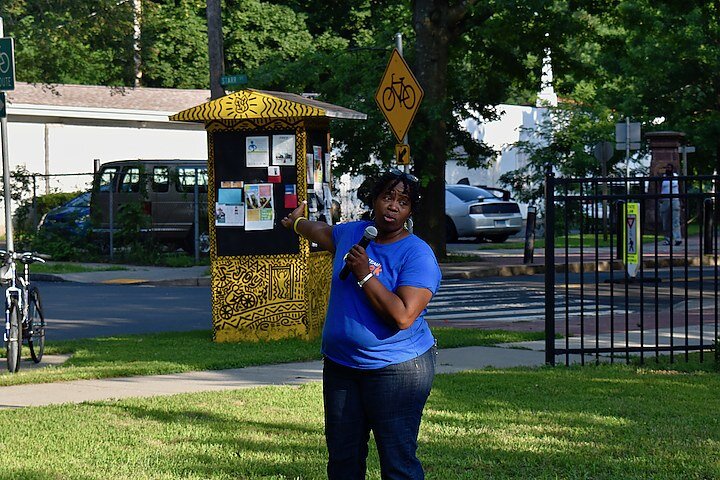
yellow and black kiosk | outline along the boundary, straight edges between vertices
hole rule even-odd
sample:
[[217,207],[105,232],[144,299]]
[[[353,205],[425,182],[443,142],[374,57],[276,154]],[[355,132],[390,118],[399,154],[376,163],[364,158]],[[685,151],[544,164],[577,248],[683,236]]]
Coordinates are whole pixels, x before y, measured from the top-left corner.
[[366,119],[366,114],[290,93],[245,89],[169,116],[172,121],[204,122],[208,136],[208,193],[211,271],[212,312],[214,340],[218,342],[232,342],[244,340],[265,340],[295,337],[310,339],[320,335],[328,301],[331,273],[331,258],[328,253],[317,250],[307,241],[281,225],[279,220],[307,200],[309,218],[332,223],[329,119]]

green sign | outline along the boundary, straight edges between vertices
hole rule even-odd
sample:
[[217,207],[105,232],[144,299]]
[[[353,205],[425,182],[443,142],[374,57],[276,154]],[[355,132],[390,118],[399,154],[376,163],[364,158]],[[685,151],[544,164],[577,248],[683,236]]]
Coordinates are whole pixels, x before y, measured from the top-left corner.
[[14,45],[12,37],[4,37],[0,39],[0,91],[7,90],[15,90],[14,56]]
[[235,74],[233,75],[225,75],[221,76],[221,80],[220,82],[223,87],[232,86],[237,86],[244,85],[248,83],[248,79],[247,75],[243,74]]
[[7,116],[6,101],[6,96],[4,92],[0,92],[0,118],[4,118]]

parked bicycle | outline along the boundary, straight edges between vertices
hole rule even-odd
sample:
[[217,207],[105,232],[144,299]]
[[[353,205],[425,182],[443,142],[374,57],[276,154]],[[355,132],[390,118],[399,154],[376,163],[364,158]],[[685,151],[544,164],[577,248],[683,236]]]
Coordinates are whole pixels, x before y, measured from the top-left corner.
[[[42,309],[38,288],[30,285],[29,272],[29,264],[46,261],[32,252],[17,253],[0,250],[2,258],[2,265],[0,269],[0,282],[6,287],[5,294],[5,328],[4,337],[8,370],[13,373],[19,371],[23,339],[27,341],[32,358],[35,363],[40,363],[44,352],[46,325]],[[16,261],[24,265],[24,275],[18,275]]]

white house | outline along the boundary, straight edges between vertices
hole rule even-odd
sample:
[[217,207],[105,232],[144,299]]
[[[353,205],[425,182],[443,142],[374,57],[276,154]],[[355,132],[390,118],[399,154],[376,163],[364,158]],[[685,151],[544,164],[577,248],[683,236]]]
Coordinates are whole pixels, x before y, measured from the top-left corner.
[[61,190],[77,190],[87,188],[91,180],[90,175],[73,175],[92,173],[94,159],[100,159],[101,163],[112,160],[134,158],[171,158],[190,159],[207,158],[207,142],[203,125],[169,121],[167,116],[208,101],[210,96],[208,90],[189,90],[68,85],[32,84],[17,82],[15,90],[8,92],[8,154],[11,170],[22,164],[32,173],[46,175],[39,184],[39,193]]

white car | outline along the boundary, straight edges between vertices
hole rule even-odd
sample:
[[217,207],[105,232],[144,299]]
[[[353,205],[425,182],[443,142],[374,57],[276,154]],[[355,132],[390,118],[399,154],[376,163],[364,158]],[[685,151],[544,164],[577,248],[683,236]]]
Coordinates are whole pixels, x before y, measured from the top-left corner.
[[486,189],[468,185],[459,184],[455,185],[446,185],[445,191],[446,213],[446,241],[451,242],[455,241],[460,237],[474,237],[480,240],[486,239],[496,243],[504,242],[510,236],[517,233],[522,229],[523,222],[518,203],[508,199],[501,199]]

